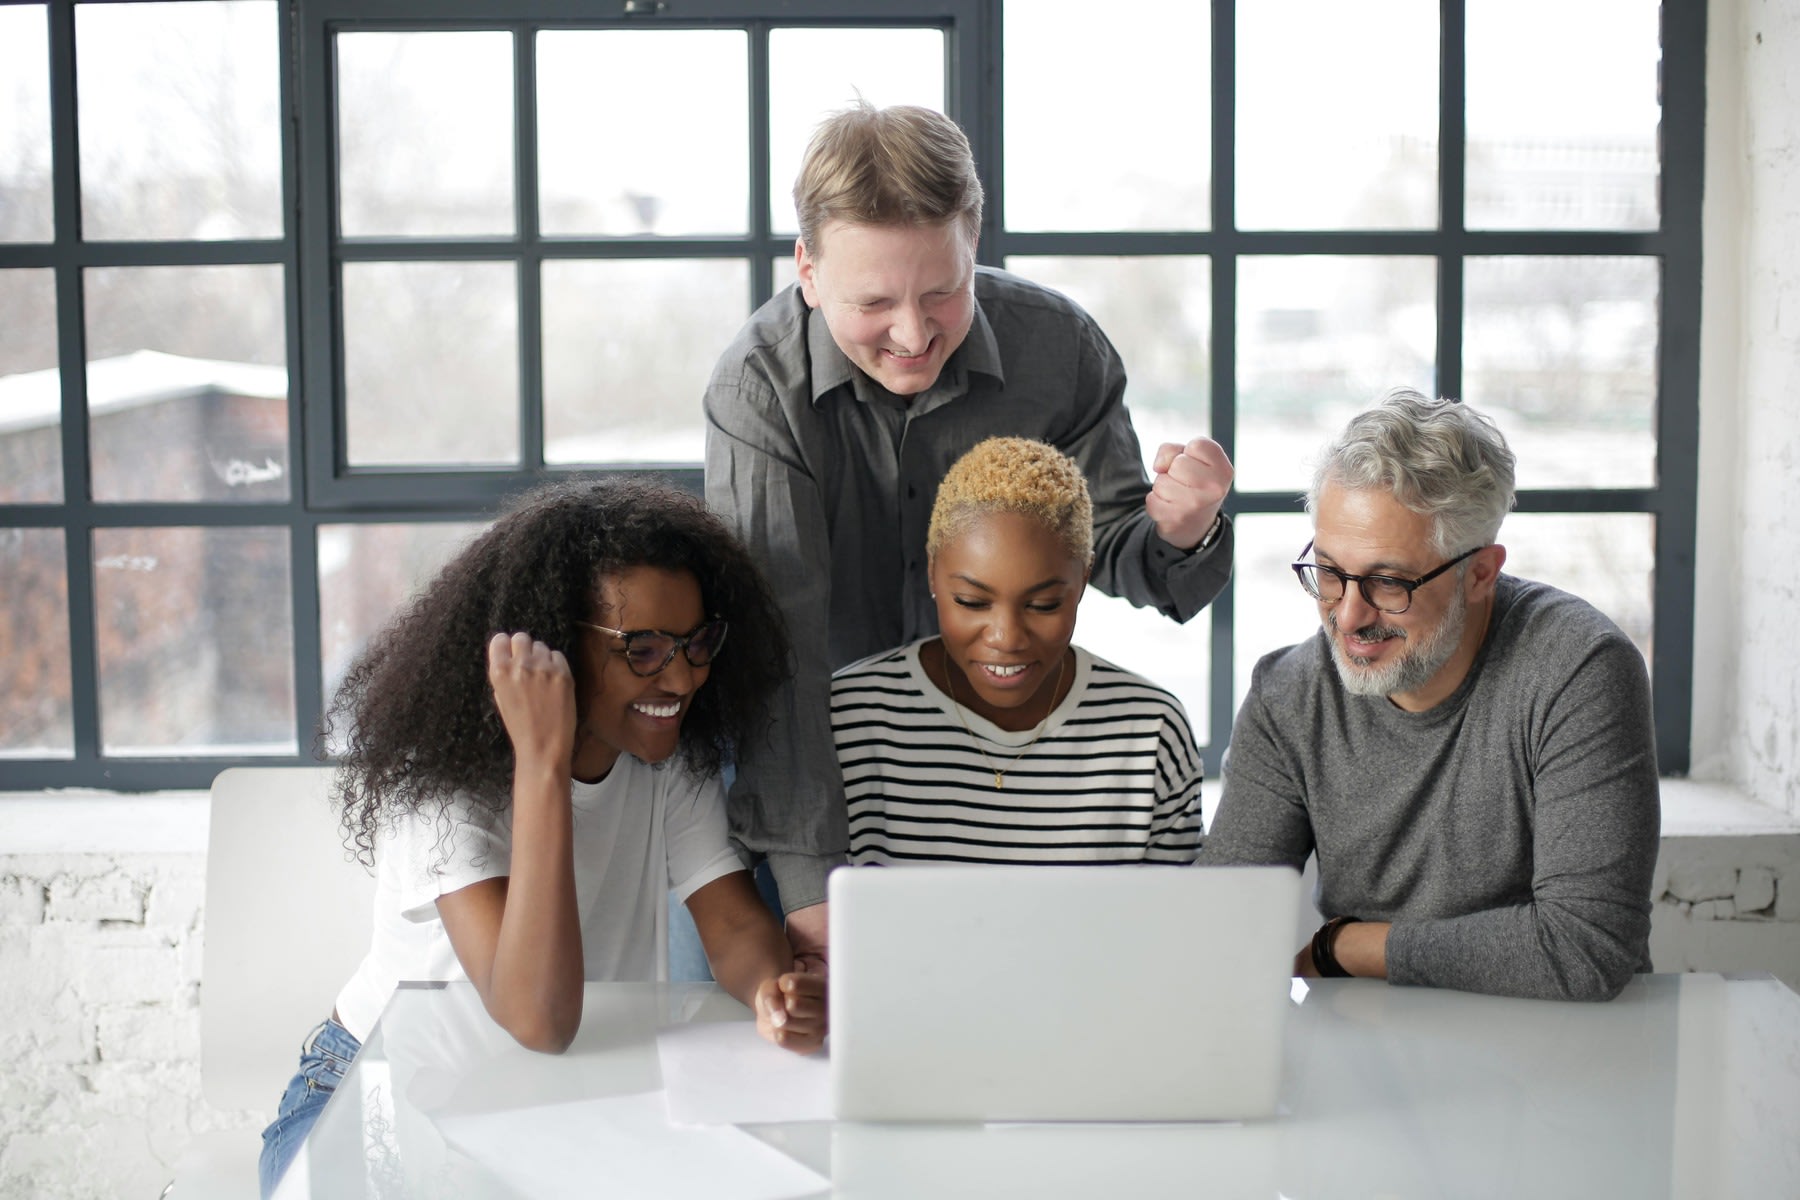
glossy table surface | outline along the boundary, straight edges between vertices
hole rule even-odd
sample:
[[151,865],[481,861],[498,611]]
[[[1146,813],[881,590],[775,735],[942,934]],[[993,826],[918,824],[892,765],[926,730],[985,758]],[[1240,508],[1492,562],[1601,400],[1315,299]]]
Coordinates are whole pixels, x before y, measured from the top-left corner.
[[[1315,982],[1290,1014],[1281,1116],[1246,1124],[901,1126],[825,1122],[743,1126],[744,1131],[831,1181],[782,1194],[866,1196],[1188,1196],[1303,1197],[1800,1196],[1800,995],[1767,977],[1640,976],[1611,1004],[1589,1005],[1509,1000],[1351,980]],[[658,1186],[656,1164],[621,1164],[634,1144],[572,1136],[520,1140],[517,1155],[468,1153],[484,1125],[499,1138],[568,1103],[648,1098],[662,1086],[655,1032],[690,1021],[748,1020],[748,1012],[710,984],[589,984],[578,1041],[563,1057],[525,1052],[487,1018],[469,984],[402,986],[276,1196],[470,1198],[543,1196],[546,1164],[578,1181],[569,1195],[690,1195],[694,1190]],[[735,1194],[714,1184],[704,1195]]]

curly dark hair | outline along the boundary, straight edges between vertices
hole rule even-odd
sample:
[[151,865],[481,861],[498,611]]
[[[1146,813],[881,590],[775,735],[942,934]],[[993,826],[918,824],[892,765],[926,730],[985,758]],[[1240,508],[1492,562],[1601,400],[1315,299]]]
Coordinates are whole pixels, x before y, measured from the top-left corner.
[[578,478],[537,488],[525,495],[442,570],[435,580],[372,641],[353,665],[326,715],[324,735],[341,728],[347,741],[334,788],[348,838],[365,860],[372,858],[375,835],[384,823],[408,811],[442,813],[445,802],[457,792],[499,816],[510,806],[514,756],[487,677],[486,643],[494,633],[522,631],[567,655],[582,695],[576,621],[588,619],[604,577],[637,566],[690,570],[699,582],[705,611],[726,617],[731,635],[681,725],[680,752],[696,771],[709,775],[766,728],[769,695],[791,671],[789,644],[780,613],[764,578],[740,543],[697,497],[672,487],[648,482]]

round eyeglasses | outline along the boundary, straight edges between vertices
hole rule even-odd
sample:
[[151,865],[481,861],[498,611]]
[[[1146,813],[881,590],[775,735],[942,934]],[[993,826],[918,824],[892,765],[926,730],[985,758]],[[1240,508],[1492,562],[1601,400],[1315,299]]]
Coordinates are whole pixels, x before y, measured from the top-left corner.
[[[1329,605],[1341,601],[1349,584],[1355,582],[1364,601],[1377,610],[1388,615],[1404,614],[1409,608],[1416,590],[1484,548],[1480,545],[1452,559],[1418,578],[1408,579],[1378,574],[1354,575],[1330,566],[1308,561],[1297,561],[1291,564],[1302,587],[1316,600]],[[1302,552],[1303,559],[1314,547],[1310,541]]]
[[677,651],[681,651],[689,664],[695,667],[706,667],[715,659],[725,642],[729,624],[722,617],[713,617],[682,636],[658,630],[619,630],[583,621],[575,621],[577,625],[619,638],[624,642],[624,647],[612,650],[624,658],[633,674],[645,677],[656,675],[670,665]]

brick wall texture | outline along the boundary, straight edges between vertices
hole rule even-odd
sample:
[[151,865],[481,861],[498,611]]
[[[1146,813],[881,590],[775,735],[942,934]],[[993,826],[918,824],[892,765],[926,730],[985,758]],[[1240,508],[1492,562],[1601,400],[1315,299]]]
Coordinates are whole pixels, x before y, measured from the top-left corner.
[[219,1128],[261,1126],[269,1114],[217,1112],[202,1101],[199,1067],[199,997],[203,925],[204,855],[57,854],[0,856],[0,1035],[0,1198],[23,1200],[154,1199],[173,1176],[173,1166],[194,1134]]

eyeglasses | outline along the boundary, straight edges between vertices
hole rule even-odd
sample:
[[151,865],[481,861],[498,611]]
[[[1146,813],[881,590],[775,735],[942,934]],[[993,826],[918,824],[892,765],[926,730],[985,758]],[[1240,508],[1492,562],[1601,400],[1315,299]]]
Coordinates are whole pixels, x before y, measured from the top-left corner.
[[637,676],[654,676],[669,666],[678,650],[683,653],[688,663],[695,667],[707,667],[723,648],[729,624],[722,618],[713,617],[684,635],[676,635],[657,630],[618,630],[583,621],[575,621],[577,625],[623,639],[625,647],[612,651],[624,657],[630,670]]
[[[1302,586],[1311,596],[1325,604],[1335,604],[1342,600],[1348,584],[1355,581],[1363,599],[1373,608],[1388,615],[1399,615],[1409,610],[1415,590],[1485,548],[1480,545],[1452,559],[1424,575],[1412,580],[1379,574],[1355,575],[1316,562],[1298,561],[1291,564]],[[1310,541],[1302,552],[1302,558],[1314,548]]]

